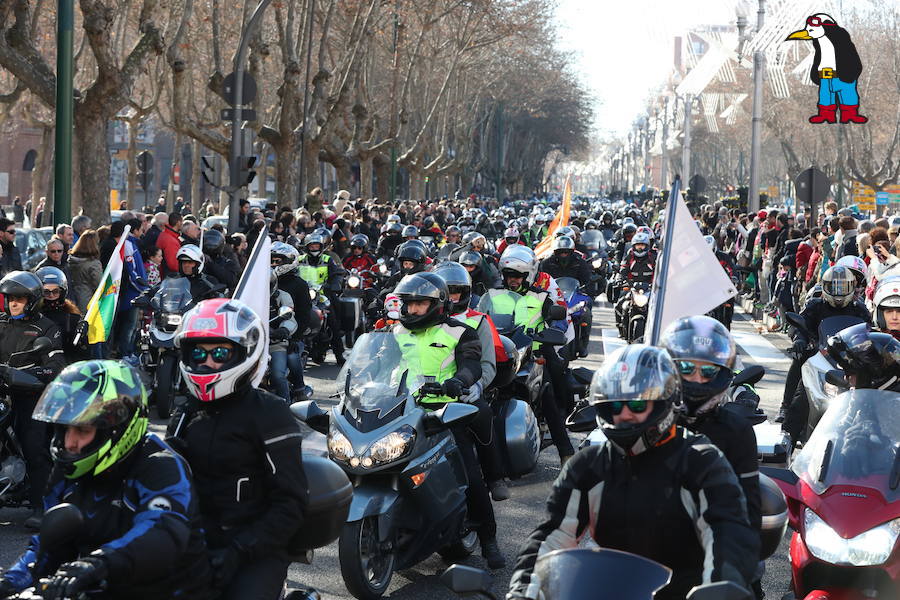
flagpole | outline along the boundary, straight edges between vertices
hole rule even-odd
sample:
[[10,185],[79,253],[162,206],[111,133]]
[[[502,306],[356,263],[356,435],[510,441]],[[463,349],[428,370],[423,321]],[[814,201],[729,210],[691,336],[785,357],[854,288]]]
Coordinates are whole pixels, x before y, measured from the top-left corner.
[[[232,295],[232,299],[238,299],[244,292],[250,278],[251,267],[257,260],[261,251],[263,238],[268,236],[268,228],[266,225],[260,232],[255,242],[250,256],[239,281]],[[265,315],[260,315],[261,320]]]
[[666,210],[666,219],[661,242],[661,257],[657,264],[656,275],[654,279],[654,292],[651,297],[653,319],[651,323],[650,336],[646,343],[654,346],[658,343],[663,315],[666,279],[669,269],[670,262],[676,212],[681,182],[680,176],[676,175],[668,199]]

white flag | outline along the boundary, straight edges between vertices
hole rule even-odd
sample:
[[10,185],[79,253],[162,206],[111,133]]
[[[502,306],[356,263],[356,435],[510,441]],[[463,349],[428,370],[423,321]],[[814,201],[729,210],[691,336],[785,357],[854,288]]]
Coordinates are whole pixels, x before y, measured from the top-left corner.
[[[265,332],[263,342],[264,346],[263,359],[267,365],[269,358],[269,316],[270,294],[271,256],[271,242],[267,228],[260,232],[250,257],[239,282],[233,294],[233,299],[239,300],[255,311],[260,318]],[[264,375],[266,369],[262,369],[252,383],[254,387],[259,385]]]
[[[644,338],[652,341],[654,335],[659,336],[669,324],[682,317],[705,314],[737,294],[736,289],[708,244],[676,188],[675,194],[670,194],[667,210],[675,210],[673,230],[664,232],[663,253],[669,252],[669,261],[667,273],[657,272],[654,279],[653,292],[651,296],[648,333]],[[659,306],[659,291],[661,287],[665,291],[662,300],[662,315],[658,331],[650,332]],[[665,263],[661,255],[657,264],[660,270]]]

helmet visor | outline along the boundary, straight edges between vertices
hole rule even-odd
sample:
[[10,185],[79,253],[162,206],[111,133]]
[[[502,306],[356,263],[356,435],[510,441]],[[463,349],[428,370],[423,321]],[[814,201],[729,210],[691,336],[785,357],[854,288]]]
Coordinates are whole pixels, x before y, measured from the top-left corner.
[[100,373],[85,371],[77,364],[66,369],[55,381],[48,385],[35,407],[32,417],[36,420],[60,425],[89,426],[104,429],[118,426],[130,419],[134,412],[135,396],[140,393],[141,404],[146,405],[146,392],[141,382],[137,380],[132,369],[123,367],[113,374],[109,369]]
[[823,291],[827,294],[837,297],[843,297],[852,294],[854,290],[854,281],[845,279],[835,279],[830,281],[825,281],[823,285]]

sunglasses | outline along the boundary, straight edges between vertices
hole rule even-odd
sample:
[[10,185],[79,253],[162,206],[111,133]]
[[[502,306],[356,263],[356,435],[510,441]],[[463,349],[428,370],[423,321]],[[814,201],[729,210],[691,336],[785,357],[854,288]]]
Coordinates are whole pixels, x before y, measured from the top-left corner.
[[234,354],[234,349],[226,347],[219,346],[208,350],[200,347],[196,347],[191,350],[191,358],[194,362],[199,363],[205,362],[208,356],[211,356],[214,362],[219,363],[224,363],[230,360]]
[[[677,360],[680,372],[683,376],[690,375],[694,373],[698,365],[691,361]],[[701,376],[708,378],[712,378],[717,375],[721,367],[714,365],[703,365],[699,367]]]
[[611,406],[613,415],[619,415],[626,405],[631,413],[642,413],[647,410],[650,401],[646,400],[631,400],[629,401],[613,401],[609,403]]
[[48,250],[47,253],[57,254],[63,252],[63,250],[59,249],[57,250]]
[[807,19],[806,23],[811,26],[833,26],[835,23],[823,21],[820,17],[811,16]]
[[15,228],[10,230],[5,230],[5,233],[10,234],[15,234],[16,232]]
[[56,297],[60,295],[61,293],[61,289],[44,289],[42,293],[43,293],[43,297],[47,298]]

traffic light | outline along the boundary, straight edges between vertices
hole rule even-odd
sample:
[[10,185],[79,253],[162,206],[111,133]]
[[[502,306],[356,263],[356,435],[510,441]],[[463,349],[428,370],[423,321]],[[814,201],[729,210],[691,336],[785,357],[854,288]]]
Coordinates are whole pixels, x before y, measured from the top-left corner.
[[138,181],[143,191],[147,192],[153,179],[154,165],[153,155],[147,150],[139,153],[136,160],[138,169]]
[[242,187],[250,184],[256,178],[256,171],[252,169],[256,162],[257,158],[256,156],[240,156],[238,159],[238,185]]
[[214,174],[215,170],[214,163],[214,158],[211,156],[201,156],[201,165],[202,177],[207,184],[213,186]]

